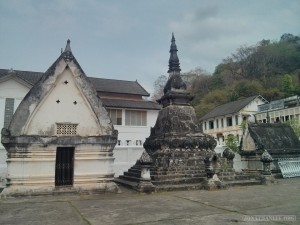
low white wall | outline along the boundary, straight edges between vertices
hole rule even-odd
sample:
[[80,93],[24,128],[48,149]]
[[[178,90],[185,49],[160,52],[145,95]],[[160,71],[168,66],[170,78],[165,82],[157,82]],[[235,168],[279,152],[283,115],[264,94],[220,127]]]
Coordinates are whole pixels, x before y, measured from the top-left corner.
[[[235,158],[233,160],[233,167],[236,172],[241,172],[242,170],[247,168],[247,163],[246,161],[242,161],[241,158],[240,154],[236,153],[235,154]],[[224,149],[225,151],[226,146],[218,146],[215,148],[215,152],[219,154],[219,152],[222,156],[223,154]]]
[[114,169],[115,177],[117,177],[120,175],[121,175],[134,165],[136,162],[141,156],[144,150],[145,149],[141,146],[116,146],[114,150],[114,155],[115,159],[114,164]]
[[[142,154],[144,150],[145,149],[141,146],[117,146],[114,150],[114,155],[115,159],[113,168],[115,175],[115,177],[117,177],[125,172],[135,164]],[[1,182],[4,182],[6,177],[7,169],[6,158],[7,158],[5,149],[0,149],[0,185],[1,187]],[[235,171],[239,172],[243,169],[247,168],[246,162],[245,161],[241,161],[241,157],[239,154],[235,153],[234,163],[234,167]],[[225,148],[226,147],[216,147],[215,151],[222,154]]]
[[7,171],[7,167],[6,160],[7,159],[6,150],[0,148],[0,186],[4,185],[5,183],[5,179]]
[[[114,164],[114,169],[115,177],[117,177],[125,172],[131,167],[133,166],[143,153],[144,149],[142,146],[119,146],[114,149],[114,155],[115,159]],[[7,166],[6,161],[7,157],[5,149],[0,149],[0,186],[4,184],[7,171]]]

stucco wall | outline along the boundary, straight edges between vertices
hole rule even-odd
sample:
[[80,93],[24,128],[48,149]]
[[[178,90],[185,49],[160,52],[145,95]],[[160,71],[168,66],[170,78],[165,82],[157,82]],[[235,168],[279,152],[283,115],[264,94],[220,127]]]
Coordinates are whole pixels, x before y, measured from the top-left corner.
[[22,84],[13,79],[10,79],[6,81],[0,83],[0,96],[3,98],[18,98],[22,99],[26,95],[29,90],[30,89],[26,87]]
[[6,158],[7,158],[6,154],[6,150],[4,149],[0,149],[0,186],[3,185],[4,185],[5,181],[6,174],[7,170]]
[[[14,98],[14,110],[15,112],[17,108],[20,103],[24,97],[28,92],[30,89],[17,81],[14,79],[10,79],[8,80],[0,83],[0,130],[2,129],[4,124],[5,106],[5,99],[8,98]],[[4,148],[2,144],[0,142],[0,150]]]
[[[150,130],[155,124],[159,110],[147,110],[147,126],[136,126],[114,125],[114,128],[119,131],[118,140],[120,140],[120,146],[142,146],[145,140],[150,134]],[[124,109],[123,111],[123,119],[122,124],[125,124],[125,118]],[[128,144],[127,140],[131,141]],[[140,144],[139,140],[140,141],[142,142]]]
[[[115,159],[114,161],[113,172],[115,173],[115,177],[121,175],[131,167],[135,164],[136,160],[138,160],[142,154],[144,150],[145,149],[141,146],[125,146],[121,147],[117,147],[113,150]],[[4,184],[5,176],[6,178],[7,167],[6,160],[7,158],[5,149],[0,149],[0,187],[1,185],[1,181],[3,185]]]
[[[242,161],[241,156],[240,154],[236,153],[235,152],[235,156],[233,160],[233,167],[236,172],[241,172],[242,170],[247,168],[247,163],[246,161]],[[224,146],[218,146],[215,148],[215,152],[217,153],[221,153],[219,154],[223,155],[223,151],[224,151],[226,147]]]
[[55,86],[42,102],[36,108],[32,115],[32,119],[29,124],[27,124],[23,132],[28,135],[47,135],[52,136],[56,134],[56,123],[69,123],[78,124],[77,131],[77,135],[84,136],[94,136],[101,135],[101,130],[94,113],[93,112],[86,99],[76,84],[76,82],[70,70],[66,69],[58,78]]
[[114,150],[114,155],[115,159],[114,164],[114,171],[115,175],[113,176],[117,177],[120,175],[121,175],[134,165],[136,162],[141,156],[144,150],[145,149],[141,146],[130,146],[126,147],[116,147]]

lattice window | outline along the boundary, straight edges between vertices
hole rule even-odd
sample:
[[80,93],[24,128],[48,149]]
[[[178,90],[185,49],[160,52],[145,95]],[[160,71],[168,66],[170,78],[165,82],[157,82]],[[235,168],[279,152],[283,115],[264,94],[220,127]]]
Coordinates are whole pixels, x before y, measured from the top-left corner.
[[4,127],[7,128],[8,128],[10,123],[13,116],[14,110],[14,98],[7,98],[5,99],[5,103],[4,120]]
[[57,135],[76,135],[77,133],[77,128],[78,124],[64,123],[57,123]]

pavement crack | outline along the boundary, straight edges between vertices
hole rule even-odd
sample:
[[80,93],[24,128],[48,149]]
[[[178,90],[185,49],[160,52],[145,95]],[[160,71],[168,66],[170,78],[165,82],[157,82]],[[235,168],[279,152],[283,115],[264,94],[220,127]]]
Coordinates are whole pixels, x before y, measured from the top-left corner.
[[[163,222],[168,221],[168,222],[173,221],[187,219],[192,217],[189,216],[183,216],[179,217],[170,217],[162,219],[148,221],[136,223],[129,223],[124,225],[140,225],[147,224],[151,223],[151,224],[159,222]],[[196,216],[192,216],[195,218],[196,218]]]
[[222,210],[227,212],[231,212],[238,213],[243,215],[247,215],[246,214],[236,210],[231,210],[224,207],[213,205],[215,204],[211,204],[207,202],[202,202],[198,200],[194,200],[192,199],[179,196],[174,195],[174,197],[186,200],[200,204],[211,207]]
[[82,220],[88,225],[92,225],[90,221],[84,217],[84,216],[80,211],[71,201],[67,201],[71,207],[72,209],[73,207],[73,210],[77,212]]

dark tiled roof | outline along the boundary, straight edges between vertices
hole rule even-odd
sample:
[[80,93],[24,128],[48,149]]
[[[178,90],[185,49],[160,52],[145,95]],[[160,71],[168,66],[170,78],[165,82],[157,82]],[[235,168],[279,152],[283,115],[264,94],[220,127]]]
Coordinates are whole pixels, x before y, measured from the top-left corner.
[[[39,72],[27,71],[14,70],[16,76],[25,81],[31,85],[33,85],[41,78],[44,73]],[[0,69],[0,79],[8,75],[9,71],[10,70],[4,69]]]
[[[129,94],[145,96],[149,96],[149,93],[136,81],[128,81],[118,80],[108,79],[89,77],[89,79],[94,86],[96,88],[97,92],[107,92],[114,93]],[[32,85],[33,85],[41,78],[44,73],[38,72],[26,71],[14,70],[16,76],[28,83]],[[9,71],[8,69],[0,69],[0,79],[8,75]]]
[[97,91],[106,92],[121,93],[139,95],[145,96],[149,96],[149,93],[136,81],[131,81],[117,80],[100,78],[96,78],[90,77],[90,80],[96,89]]
[[265,149],[272,155],[272,153],[277,153],[286,154],[291,151],[295,151],[300,152],[300,143],[291,126],[284,124],[252,124],[248,124],[248,129],[250,134],[257,146],[261,146]]
[[104,99],[104,98],[100,100],[102,100],[103,104],[105,107],[120,108],[125,108],[144,109],[160,110],[160,105],[154,102],[143,100],[139,101],[135,100],[114,99]]
[[210,118],[214,118],[220,116],[228,115],[229,114],[233,114],[238,112],[246,106],[252,101],[256,98],[258,97],[263,98],[260,96],[253,96],[247,98],[231,102],[218,106],[212,110],[210,111],[201,118],[199,119],[202,121]]

